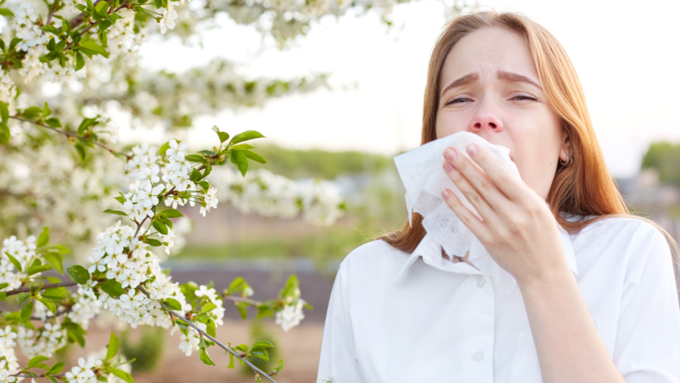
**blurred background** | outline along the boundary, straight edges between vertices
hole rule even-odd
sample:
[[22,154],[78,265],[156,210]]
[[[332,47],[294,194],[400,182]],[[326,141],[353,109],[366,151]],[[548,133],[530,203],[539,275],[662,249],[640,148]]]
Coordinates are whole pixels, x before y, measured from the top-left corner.
[[[654,219],[680,240],[680,92],[680,43],[680,25],[674,18],[680,11],[680,2],[669,0],[643,3],[630,1],[486,1],[471,3],[425,0],[384,3],[390,14],[352,6],[341,17],[329,14],[315,19],[303,33],[293,37],[282,47],[277,37],[261,33],[256,26],[220,12],[198,34],[152,35],[139,51],[138,62],[156,82],[180,74],[189,80],[182,86],[191,89],[196,68],[204,68],[211,80],[237,75],[247,89],[279,78],[294,90],[251,98],[243,97],[224,103],[212,100],[213,106],[189,111],[193,118],[183,120],[181,129],[173,129],[161,120],[151,124],[125,105],[125,99],[105,107],[120,129],[121,146],[144,142],[158,146],[172,136],[184,140],[193,151],[214,145],[213,124],[230,133],[253,129],[268,137],[254,144],[269,163],[251,167],[251,172],[263,168],[300,186],[316,184],[335,196],[333,217],[319,220],[293,214],[288,218],[245,207],[235,196],[223,196],[217,209],[202,218],[195,209],[182,210],[188,218],[182,247],[165,262],[176,281],[214,282],[217,289],[227,286],[234,277],[243,276],[255,289],[254,299],[265,299],[275,294],[292,272],[298,275],[303,298],[313,306],[299,326],[285,333],[269,319],[241,321],[237,310],[227,307],[225,325],[217,337],[235,343],[269,338],[278,348],[277,357],[287,360],[279,382],[315,381],[326,309],[338,263],[355,247],[402,225],[406,218],[404,192],[392,159],[397,154],[414,148],[419,144],[423,98],[429,55],[442,26],[455,11],[491,7],[525,13],[551,31],[568,51],[582,82],[597,135],[611,174],[634,213]],[[252,376],[218,362],[217,367],[204,366],[196,357],[187,358],[177,349],[177,334],[171,339],[153,329],[132,329],[123,340],[125,356],[138,358],[133,370],[137,382],[221,381],[251,381]],[[163,108],[192,108],[180,103],[160,106],[151,113],[163,117]],[[100,340],[105,345],[108,335],[103,331]]]

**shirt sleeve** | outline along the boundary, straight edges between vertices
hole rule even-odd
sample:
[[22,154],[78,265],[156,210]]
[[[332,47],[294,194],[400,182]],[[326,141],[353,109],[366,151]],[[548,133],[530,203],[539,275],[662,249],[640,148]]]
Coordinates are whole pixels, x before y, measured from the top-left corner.
[[632,237],[638,244],[629,264],[629,271],[625,279],[614,354],[614,362],[627,383],[680,383],[680,307],[670,248],[664,236],[653,226],[646,224],[647,230]]
[[363,383],[355,356],[354,337],[348,309],[347,272],[347,262],[343,261],[337,273],[331,293],[325,323],[317,379],[317,383]]

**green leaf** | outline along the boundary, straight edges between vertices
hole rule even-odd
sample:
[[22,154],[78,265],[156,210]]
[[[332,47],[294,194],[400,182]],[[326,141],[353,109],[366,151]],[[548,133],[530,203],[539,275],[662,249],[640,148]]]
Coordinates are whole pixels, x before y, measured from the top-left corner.
[[198,314],[210,312],[211,311],[218,307],[210,301],[203,306],[201,312]]
[[99,284],[102,290],[108,294],[113,297],[118,297],[126,293],[125,289],[122,287],[121,283],[113,279],[108,280]]
[[63,126],[58,118],[50,117],[52,118],[49,118],[45,121],[47,125],[52,127],[55,128],[59,128]]
[[98,54],[108,58],[108,54],[106,50],[101,46],[92,40],[87,40],[80,43],[80,50],[84,53],[90,55],[94,55]]
[[60,288],[50,288],[46,289],[41,292],[41,296],[45,298],[58,301],[66,298],[67,294],[66,288],[62,287],[58,287]]
[[0,283],[0,290],[1,290],[9,286],[9,284],[7,283]]
[[205,163],[206,161],[203,156],[193,154],[191,155],[189,155],[185,156],[185,159],[190,162],[199,163]]
[[165,143],[159,148],[158,154],[161,155],[165,155],[166,151],[170,148],[169,141]]
[[17,270],[18,272],[22,272],[22,268],[20,262],[15,258],[7,252],[5,252],[5,254],[9,259]]
[[256,131],[250,130],[248,130],[237,135],[231,140],[230,145],[233,145],[242,142],[254,139],[261,138],[266,138],[262,134]]
[[172,298],[170,298],[163,300],[163,302],[166,305],[168,309],[178,311],[182,309],[182,307],[180,303],[176,300]]
[[272,348],[276,347],[270,342],[265,340],[261,341],[258,341],[253,344],[251,348],[251,350],[262,349]]
[[56,307],[55,303],[48,299],[44,298],[38,298],[38,302],[39,301],[44,305],[54,314],[56,314]]
[[3,124],[7,124],[9,117],[9,112],[7,104],[1,101],[0,102],[0,114],[2,121]]
[[84,147],[80,144],[79,143],[74,145],[78,153],[79,157],[81,161],[85,161],[86,155],[86,151]]
[[230,136],[229,135],[229,134],[225,132],[217,131],[217,134],[219,138],[221,143],[222,143],[228,140]]
[[160,221],[158,220],[154,220],[152,224],[152,225],[160,234],[167,235],[168,233],[168,231],[167,226]]
[[106,360],[110,360],[111,359],[117,354],[119,347],[119,341],[115,334],[112,331],[110,338],[110,339],[107,350]]
[[264,158],[257,154],[251,151],[247,150],[246,151],[242,151],[242,152],[245,156],[246,157],[252,160],[262,164],[266,163],[266,160]]
[[74,66],[75,71],[79,71],[81,69],[85,66],[85,61],[84,57],[80,52],[76,52],[75,58],[76,62],[76,63]]
[[51,270],[53,267],[50,265],[39,265],[35,266],[31,266],[28,270],[27,272],[28,276],[30,276],[43,271]]
[[18,294],[17,295],[17,302],[20,306],[21,305],[31,298],[31,294],[27,292],[22,292]]
[[200,348],[199,351],[199,356],[202,362],[207,365],[216,366],[210,358],[205,348]]
[[61,254],[68,254],[70,251],[66,246],[59,244],[50,247],[46,249],[47,251],[54,252]]
[[114,210],[108,209],[107,209],[103,212],[105,213],[119,215],[123,216],[127,216],[127,214],[121,211]]
[[52,113],[46,101],[43,108],[43,118],[49,117],[48,116]]
[[41,108],[37,107],[30,107],[28,108],[23,110],[22,115],[23,117],[27,119],[32,120],[38,119],[42,117],[43,110]]
[[109,372],[113,374],[119,378],[124,380],[127,383],[134,383],[134,380],[132,376],[126,372],[122,370],[114,368],[109,368]]
[[249,144],[245,143],[243,144],[236,145],[232,147],[231,146],[231,150],[247,150],[255,148],[255,147]]
[[239,170],[244,177],[247,172],[248,168],[248,162],[243,152],[239,151],[232,151],[231,153],[230,160]]
[[206,325],[206,333],[211,336],[214,337],[216,337],[216,325],[213,319],[209,318]]
[[59,374],[63,369],[65,365],[63,362],[58,362],[50,368],[47,374],[53,375],[54,374]]
[[231,353],[229,353],[230,358],[230,362],[229,363],[228,368],[233,369],[234,367],[234,355]]
[[166,209],[161,213],[164,217],[169,218],[177,218],[184,217],[182,213],[175,209]]
[[8,126],[4,123],[0,123],[0,142],[4,145],[8,144],[9,141],[11,137],[11,133]]
[[49,234],[49,228],[44,226],[43,230],[39,236],[37,242],[36,247],[41,247],[45,245],[49,242],[50,235]]
[[0,8],[0,15],[7,17],[14,17],[14,15],[12,11],[6,8]]
[[241,316],[242,320],[245,320],[247,317],[247,313],[246,308],[250,306],[249,305],[247,302],[237,302],[239,303],[235,303],[235,305]]
[[27,322],[30,321],[30,318],[32,314],[34,305],[34,301],[30,300],[22,307],[21,312],[21,318],[23,322]]
[[87,269],[82,266],[78,265],[73,265],[66,270],[70,278],[75,282],[79,284],[85,284],[90,279],[90,275]]
[[107,13],[109,5],[107,1],[102,1],[96,5],[95,10],[99,13],[103,15]]
[[30,368],[37,366],[38,364],[42,364],[41,362],[48,360],[49,360],[49,358],[41,355],[39,355],[32,358],[28,361],[27,367]]
[[266,361],[270,360],[269,359],[269,355],[267,351],[263,349],[261,350],[255,350],[251,351],[251,355],[254,357],[257,357]]
[[161,246],[163,244],[160,241],[152,238],[146,238],[146,243],[150,245],[150,246],[157,247]]

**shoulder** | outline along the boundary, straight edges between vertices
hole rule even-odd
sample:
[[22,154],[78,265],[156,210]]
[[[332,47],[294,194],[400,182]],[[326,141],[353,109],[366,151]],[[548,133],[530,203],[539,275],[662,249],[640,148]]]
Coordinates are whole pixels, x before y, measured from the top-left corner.
[[382,240],[376,239],[359,246],[353,250],[344,258],[340,264],[340,267],[351,268],[361,268],[373,263],[384,261],[388,261],[393,258],[397,258],[401,255],[407,256],[407,254],[399,250],[394,248]]
[[575,248],[594,256],[606,263],[612,268],[625,268],[625,279],[631,282],[638,281],[644,268],[650,268],[662,273],[664,269],[672,268],[672,258],[669,244],[661,230],[654,223],[639,217],[622,215],[603,218],[588,225],[572,238]]
[[396,275],[397,271],[409,256],[409,254],[394,248],[382,240],[374,240],[359,246],[352,251],[341,261],[336,278],[340,278],[347,282],[341,282],[356,287],[365,287],[388,280],[391,275]]
[[649,243],[649,241],[658,242],[660,241],[665,242],[665,237],[655,224],[646,219],[630,215],[618,215],[600,219],[584,227],[577,236],[593,237],[606,242],[613,241],[625,247],[636,246],[642,244],[640,242]]

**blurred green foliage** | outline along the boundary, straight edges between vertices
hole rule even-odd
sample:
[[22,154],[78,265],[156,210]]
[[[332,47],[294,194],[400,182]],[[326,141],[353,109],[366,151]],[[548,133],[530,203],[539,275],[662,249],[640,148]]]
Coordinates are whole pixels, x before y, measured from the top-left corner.
[[132,365],[132,372],[152,371],[156,369],[162,359],[166,338],[166,330],[159,327],[150,327],[144,326],[136,330],[136,338],[138,342],[134,343],[130,340],[130,330],[127,329],[121,333],[120,348],[123,354],[128,360],[135,359]]
[[[269,359],[268,362],[258,357],[245,358],[250,362],[263,371],[270,372],[274,370],[278,365],[281,358],[281,351],[279,348],[279,343],[276,339],[265,327],[262,320],[254,319],[250,321],[250,339],[260,341],[268,341],[275,346],[272,348],[268,348]],[[240,368],[241,375],[248,376],[253,376],[252,368],[244,364]]]
[[258,146],[258,153],[268,160],[266,164],[251,163],[251,169],[264,168],[274,173],[290,178],[303,178],[316,177],[329,180],[334,179],[342,174],[368,171],[372,173],[381,171],[395,166],[391,157],[354,151],[344,151],[334,152],[315,149],[305,150],[299,150],[284,148],[274,145]]
[[641,169],[654,169],[658,172],[659,178],[659,182],[666,184],[670,184],[680,186],[680,144],[673,144],[666,142],[656,142],[651,144],[643,159]]

